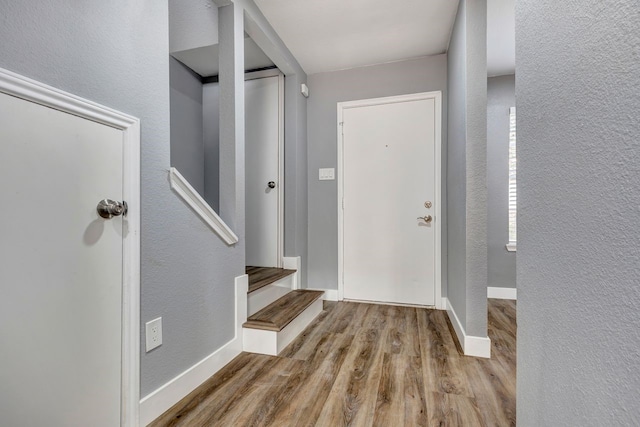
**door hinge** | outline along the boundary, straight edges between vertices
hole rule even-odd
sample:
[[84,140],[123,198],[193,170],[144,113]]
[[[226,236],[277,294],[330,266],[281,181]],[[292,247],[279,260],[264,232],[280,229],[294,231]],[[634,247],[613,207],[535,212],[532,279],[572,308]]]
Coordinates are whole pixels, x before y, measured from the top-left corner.
[[341,203],[343,211],[344,209],[344,198],[342,198]]

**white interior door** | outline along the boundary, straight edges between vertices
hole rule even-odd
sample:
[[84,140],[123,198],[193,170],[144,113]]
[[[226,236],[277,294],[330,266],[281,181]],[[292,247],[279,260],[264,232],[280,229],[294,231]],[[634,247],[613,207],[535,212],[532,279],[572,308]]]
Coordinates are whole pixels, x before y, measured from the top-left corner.
[[1,273],[0,328],[0,424],[10,426],[117,426],[121,419],[123,239],[123,220],[121,216],[106,220],[97,216],[96,203],[105,198],[121,201],[123,196],[123,131],[5,94],[0,94],[0,193],[4,199],[0,218],[0,269]]
[[[438,107],[436,98],[391,101],[387,98],[381,101],[361,102],[343,109],[342,172],[343,207],[342,226],[342,265],[344,298],[348,299],[433,306],[435,302],[436,256],[436,229],[435,225],[436,181],[435,153],[437,129],[436,111]],[[432,219],[417,219],[429,215]]]
[[281,76],[275,76],[245,81],[245,129],[246,195],[246,262],[247,266],[279,267],[281,263],[281,220],[280,216],[281,206],[280,198],[282,182],[280,160],[282,126],[281,117]]

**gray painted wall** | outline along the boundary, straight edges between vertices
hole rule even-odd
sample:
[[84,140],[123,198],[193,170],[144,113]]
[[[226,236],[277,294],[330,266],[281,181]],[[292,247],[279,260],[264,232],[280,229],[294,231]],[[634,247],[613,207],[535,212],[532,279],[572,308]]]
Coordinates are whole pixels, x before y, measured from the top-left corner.
[[564,2],[532,0],[521,0],[516,3],[517,58],[516,73],[516,94],[518,113],[518,178],[519,190],[518,243],[518,347],[517,398],[518,426],[640,426],[640,227],[640,120],[640,62],[637,54],[640,50],[640,15],[637,0]]
[[447,183],[448,193],[448,252],[448,299],[468,335],[487,337],[487,153],[486,149],[487,121],[486,20],[486,0],[461,0],[453,31],[448,55],[449,127]]
[[[447,82],[447,55],[437,55],[413,60],[310,75],[308,81],[310,96],[308,100],[308,141],[309,239],[309,252],[308,287],[326,289],[338,289],[338,230],[337,181],[318,181],[318,169],[325,167],[337,168],[337,102],[431,91],[443,91],[443,164],[446,160]],[[446,272],[446,257],[443,255],[443,272]],[[443,206],[446,193],[443,188]],[[446,229],[443,224],[443,238]],[[444,284],[447,274],[443,274]]]
[[203,85],[203,111],[202,109],[203,121],[204,155],[204,162],[206,166],[204,170],[204,198],[213,209],[217,212],[219,211],[219,188],[220,184],[219,175],[219,85],[216,83],[208,83]]
[[250,18],[245,18],[245,30],[262,50],[285,75],[285,183],[284,218],[285,222],[284,245],[285,256],[300,256],[302,264],[301,285],[306,287],[308,266],[308,214],[307,163],[307,100],[300,92],[301,83],[307,83],[307,75],[281,39],[269,24],[252,0],[237,0],[249,14]]
[[203,133],[203,88],[199,76],[175,59],[170,56],[170,130],[171,146],[170,155],[171,165],[177,169],[201,195],[205,196],[205,171]]
[[509,135],[509,108],[515,106],[515,75],[488,78],[487,101],[487,169],[488,195],[488,228],[487,232],[488,266],[488,287],[516,288],[516,252],[508,252],[505,246],[508,241],[508,157]]
[[170,52],[174,52],[206,46],[218,44],[218,10],[214,0],[169,0],[169,29],[170,35],[169,46]]
[[466,319],[466,259],[466,110],[466,27],[464,23],[465,1],[460,3],[454,26],[448,53],[448,91],[449,95],[448,130],[447,196],[448,226],[447,230],[448,240],[448,282],[447,294],[450,303],[455,305],[458,318],[464,326]]
[[[168,16],[168,3],[154,0],[97,2],[76,3],[65,0],[53,0],[45,3],[17,2],[0,2],[0,11],[3,23],[0,27],[0,66],[140,118],[141,122],[141,191],[142,195],[141,258],[141,333],[144,347],[144,323],[158,316],[163,316],[163,345],[141,356],[141,396],[145,396],[215,351],[234,336],[234,278],[244,273],[244,250],[242,246],[228,247],[170,190],[167,175],[170,164],[170,95]],[[305,109],[302,102],[292,102],[289,108],[296,111],[288,128],[295,137],[291,143],[303,147],[306,143]],[[291,239],[299,243],[307,233],[295,234],[300,226],[306,227],[306,220],[291,225],[294,233]],[[294,178],[306,168],[306,156],[301,167],[292,161],[288,166]],[[295,207],[307,203],[302,190],[289,203]],[[269,26],[254,5],[252,12],[264,29]],[[274,49],[286,57],[290,54],[281,42]],[[298,79],[307,78],[302,71]]]
[[[141,356],[141,396],[146,395],[217,349],[234,336],[233,278],[244,272],[244,265],[238,262],[237,254],[212,233],[169,188],[167,172],[170,165],[168,15],[167,3],[154,0],[97,2],[76,3],[63,0],[42,3],[20,2],[1,2],[0,9],[4,24],[0,26],[0,66],[140,118],[141,122],[141,191],[142,195],[141,254],[141,323],[163,316],[163,346]],[[145,335],[141,324],[142,341]]]

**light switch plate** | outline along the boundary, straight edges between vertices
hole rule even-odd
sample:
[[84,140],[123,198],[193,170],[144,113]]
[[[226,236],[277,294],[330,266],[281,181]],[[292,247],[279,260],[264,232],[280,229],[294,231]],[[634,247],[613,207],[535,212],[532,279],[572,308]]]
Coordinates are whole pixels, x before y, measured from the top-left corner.
[[335,178],[335,169],[333,168],[320,168],[319,171],[319,180],[334,180]]
[[162,343],[162,319],[163,318],[159,317],[153,320],[146,323],[145,335],[146,341],[146,353],[161,345]]

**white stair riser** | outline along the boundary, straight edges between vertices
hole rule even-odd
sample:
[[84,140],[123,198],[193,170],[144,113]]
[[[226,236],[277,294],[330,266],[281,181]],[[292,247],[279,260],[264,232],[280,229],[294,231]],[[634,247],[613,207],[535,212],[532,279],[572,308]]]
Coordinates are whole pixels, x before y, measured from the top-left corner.
[[323,307],[323,300],[319,298],[307,308],[290,323],[279,332],[248,328],[243,328],[243,339],[244,351],[269,355],[276,356],[300,334],[322,311]]
[[293,289],[295,273],[250,293],[247,297],[247,306],[248,316],[252,315],[291,291]]

